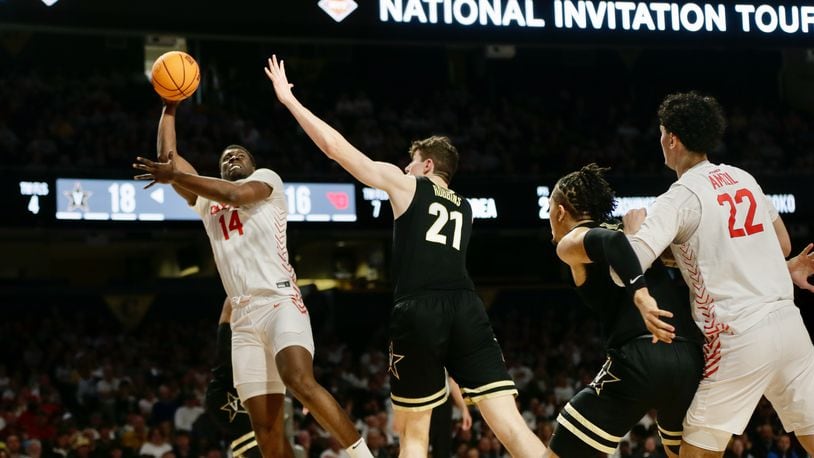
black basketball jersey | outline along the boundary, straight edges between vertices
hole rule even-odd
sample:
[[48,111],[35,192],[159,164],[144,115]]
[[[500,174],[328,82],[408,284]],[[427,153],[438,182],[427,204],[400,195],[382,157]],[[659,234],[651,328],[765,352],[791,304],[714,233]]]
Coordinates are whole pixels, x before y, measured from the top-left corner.
[[212,378],[207,386],[206,397],[206,410],[218,426],[227,433],[230,442],[232,453],[235,457],[252,458],[262,458],[253,431],[248,414],[241,402],[233,385],[233,379],[231,359],[231,333],[230,324],[219,324],[217,339],[215,364],[212,370]]
[[[583,300],[598,316],[607,348],[618,348],[623,344],[633,338],[650,333],[646,327],[640,313],[624,288],[614,284],[610,274],[610,266],[605,262],[596,262],[586,265],[586,281],[576,289]],[[648,289],[657,302],[660,309],[672,312],[675,316],[665,320],[675,327],[676,336],[698,343],[702,342],[701,335],[691,316],[690,307],[686,299],[686,294],[680,291],[671,278],[666,267],[657,259],[645,273]],[[618,225],[604,224],[600,226],[610,229],[620,230]]]
[[425,177],[418,177],[414,197],[408,209],[394,221],[393,250],[393,276],[395,284],[394,296],[396,301],[433,291],[444,291],[461,289],[474,290],[474,286],[466,270],[466,253],[472,229],[472,212],[469,202],[462,196],[451,190],[437,185]]

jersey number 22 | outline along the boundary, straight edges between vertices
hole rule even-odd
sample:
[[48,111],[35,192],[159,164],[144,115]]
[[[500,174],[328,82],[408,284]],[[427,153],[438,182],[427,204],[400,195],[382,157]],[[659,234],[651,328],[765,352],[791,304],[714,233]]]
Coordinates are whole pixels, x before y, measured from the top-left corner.
[[[762,224],[754,224],[754,220],[756,209],[756,202],[752,192],[745,188],[736,191],[734,198],[728,193],[719,194],[717,200],[720,206],[728,205],[729,209],[728,229],[731,238],[738,238],[764,231]],[[736,228],[735,224],[737,209],[737,204],[742,202],[746,198],[749,204],[744,224],[742,228]]]

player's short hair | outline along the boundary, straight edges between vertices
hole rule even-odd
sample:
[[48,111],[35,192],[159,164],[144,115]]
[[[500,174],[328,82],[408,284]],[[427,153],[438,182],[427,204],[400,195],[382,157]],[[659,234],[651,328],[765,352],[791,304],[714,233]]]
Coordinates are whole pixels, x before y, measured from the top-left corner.
[[598,223],[608,221],[613,211],[616,207],[615,193],[603,176],[611,168],[602,168],[595,163],[591,163],[574,172],[568,174],[559,179],[552,194],[552,199],[558,204],[562,204],[573,217],[588,217]]
[[432,136],[424,139],[413,141],[409,149],[409,154],[412,159],[416,151],[420,151],[422,159],[433,159],[435,173],[443,178],[448,184],[457,171],[459,156],[457,149],[446,136]]
[[253,156],[250,151],[246,148],[240,145],[236,144],[232,144],[224,147],[219,163],[223,158],[223,154],[227,151],[233,149],[237,149],[243,152],[248,156],[251,161],[253,166],[256,167],[256,162]]
[[693,91],[693,92],[671,94],[666,97],[658,109],[658,116],[660,124],[669,132],[677,136],[688,150],[693,153],[706,154],[715,150],[721,142],[726,126],[726,122],[722,108],[716,99],[711,96],[705,96]]

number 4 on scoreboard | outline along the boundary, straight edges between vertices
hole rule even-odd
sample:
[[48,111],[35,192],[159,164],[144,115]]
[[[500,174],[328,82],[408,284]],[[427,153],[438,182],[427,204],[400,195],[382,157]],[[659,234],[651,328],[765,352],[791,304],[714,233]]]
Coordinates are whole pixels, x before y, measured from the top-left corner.
[[226,214],[222,214],[219,218],[219,222],[224,236],[224,240],[229,240],[230,237],[229,233],[233,231],[238,231],[238,235],[241,236],[244,234],[242,222],[240,221],[239,214],[237,210],[232,210],[230,213],[228,228],[225,219]]

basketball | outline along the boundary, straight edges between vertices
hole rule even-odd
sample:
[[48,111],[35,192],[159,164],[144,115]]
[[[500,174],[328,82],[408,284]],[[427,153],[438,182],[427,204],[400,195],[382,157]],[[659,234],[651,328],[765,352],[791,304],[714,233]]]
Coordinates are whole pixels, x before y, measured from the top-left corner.
[[180,51],[171,51],[160,56],[153,65],[151,76],[151,82],[156,92],[164,99],[172,101],[181,101],[191,96],[198,87],[200,80],[200,71],[197,62],[187,53]]

